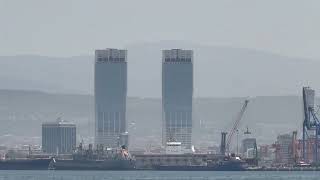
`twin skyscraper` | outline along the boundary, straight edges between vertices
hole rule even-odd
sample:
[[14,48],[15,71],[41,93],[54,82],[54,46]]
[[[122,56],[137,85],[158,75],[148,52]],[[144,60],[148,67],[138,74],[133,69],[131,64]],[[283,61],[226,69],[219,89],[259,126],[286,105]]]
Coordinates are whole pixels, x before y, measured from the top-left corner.
[[[108,147],[118,147],[121,135],[127,132],[126,109],[127,87],[127,50],[111,49],[95,50],[95,72],[94,76],[95,98],[95,143],[104,145]],[[193,50],[172,49],[172,50],[162,50],[162,144],[165,146],[167,142],[174,141],[181,142],[184,147],[188,149],[191,148],[192,123],[193,79]]]

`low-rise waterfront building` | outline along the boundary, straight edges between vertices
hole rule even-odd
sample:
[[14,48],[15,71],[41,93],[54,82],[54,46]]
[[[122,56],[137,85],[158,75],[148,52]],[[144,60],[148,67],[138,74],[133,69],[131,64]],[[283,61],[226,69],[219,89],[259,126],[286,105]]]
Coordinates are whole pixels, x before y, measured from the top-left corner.
[[58,154],[67,154],[72,153],[76,146],[76,125],[73,123],[64,121],[60,118],[55,122],[47,122],[42,124],[42,148],[43,152],[47,153]]

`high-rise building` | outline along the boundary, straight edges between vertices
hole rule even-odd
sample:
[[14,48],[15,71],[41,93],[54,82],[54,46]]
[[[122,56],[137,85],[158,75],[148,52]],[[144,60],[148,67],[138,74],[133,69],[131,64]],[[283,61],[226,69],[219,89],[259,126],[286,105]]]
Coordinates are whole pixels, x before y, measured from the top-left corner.
[[188,149],[191,148],[192,125],[193,83],[193,51],[191,50],[171,49],[173,50],[163,50],[162,55],[162,125],[163,123],[162,132],[162,142],[165,147],[167,142],[174,141],[181,142],[183,147]]
[[46,153],[51,153],[68,154],[73,152],[73,151],[76,147],[76,125],[73,123],[64,121],[60,118],[55,122],[51,122],[43,123],[42,126],[42,150]]
[[126,132],[126,108],[127,86],[127,50],[111,49],[106,49],[102,50],[95,50],[95,74],[94,78],[95,96],[95,144],[102,144],[108,147],[118,147],[120,142],[120,134]]

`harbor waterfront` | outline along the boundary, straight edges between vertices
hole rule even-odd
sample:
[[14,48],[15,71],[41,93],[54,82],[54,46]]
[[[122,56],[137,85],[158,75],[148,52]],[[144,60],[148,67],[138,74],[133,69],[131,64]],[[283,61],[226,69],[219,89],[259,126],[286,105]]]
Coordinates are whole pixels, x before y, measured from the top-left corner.
[[318,179],[320,172],[290,172],[290,173],[278,171],[266,172],[211,172],[207,171],[203,172],[190,172],[186,171],[177,173],[178,172],[156,171],[0,171],[0,180],[96,180],[100,179],[107,180],[145,180],[149,179],[162,180],[182,180],[186,179],[193,180],[233,180],[237,179],[256,180],[277,180],[282,179],[299,180],[297,179],[311,180]]
[[[294,129],[284,134],[278,134],[276,142],[265,144],[251,130],[252,123],[248,123],[245,131],[241,130],[241,123],[248,113],[255,110],[254,100],[249,97],[244,98],[238,111],[229,112],[235,115],[230,119],[230,124],[223,128],[218,125],[221,136],[220,146],[211,138],[204,143],[199,137],[195,139],[193,131],[198,125],[193,123],[193,90],[194,86],[193,75],[193,50],[179,49],[162,49],[162,141],[154,136],[150,142],[148,140],[143,143],[145,147],[130,143],[135,137],[134,128],[142,125],[133,121],[129,123],[126,118],[127,110],[127,50],[108,48],[95,51],[94,85],[95,133],[94,140],[84,136],[79,136],[82,132],[76,131],[78,125],[59,116],[55,122],[42,122],[42,144],[15,144],[11,147],[3,146],[0,150],[0,170],[87,170],[124,171],[128,170],[179,171],[289,171],[319,171],[320,163],[319,155],[320,122],[318,118],[318,109],[315,90],[307,86],[302,87],[302,98],[303,117],[300,123],[295,125],[296,129],[302,125],[300,131]],[[206,135],[212,136],[213,132],[207,130]],[[83,143],[85,138],[88,144]],[[298,136],[301,131],[302,137]],[[147,128],[154,128],[152,125]],[[210,118],[215,119],[214,115]]]
[[64,0],[47,1],[41,0],[0,0],[0,180],[320,180],[320,32],[320,10],[320,1],[266,0],[262,1],[198,0],[145,0],[129,1],[94,0],[88,1]]

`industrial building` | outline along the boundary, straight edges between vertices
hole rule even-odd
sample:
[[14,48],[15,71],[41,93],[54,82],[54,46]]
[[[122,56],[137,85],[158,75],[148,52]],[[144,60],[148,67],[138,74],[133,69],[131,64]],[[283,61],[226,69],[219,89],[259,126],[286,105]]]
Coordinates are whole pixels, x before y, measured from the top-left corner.
[[119,139],[120,146],[125,146],[127,149],[129,145],[129,136],[128,132],[123,132],[125,133],[121,133]]
[[274,146],[272,145],[260,145],[259,147],[259,151],[258,153],[260,160],[259,164],[262,166],[266,166],[270,167],[273,163],[274,161],[275,163],[276,148],[274,144]]
[[43,152],[53,154],[67,154],[72,153],[76,146],[76,125],[73,123],[64,121],[60,118],[58,118],[56,122],[47,122],[42,124],[42,148]]
[[253,158],[249,156],[249,151],[251,152],[253,148],[253,152],[256,152],[254,151],[256,143],[256,139],[254,138],[246,138],[242,140],[241,151],[241,152],[243,156],[243,157],[248,158]]
[[162,144],[166,147],[166,143],[170,141],[174,141],[181,142],[183,147],[190,149],[191,147],[192,125],[193,81],[193,50],[172,49],[170,50],[163,50],[162,53],[162,126],[163,124],[162,133]]
[[257,145],[256,138],[254,138],[248,128],[247,126],[247,130],[244,133],[245,137],[242,141],[241,148],[241,153],[243,157],[247,158],[251,158],[255,157],[256,153],[257,153],[256,151]]
[[287,164],[292,163],[293,160],[292,155],[292,136],[289,134],[281,134],[283,135],[278,135],[276,143],[275,142],[276,148],[276,162],[279,163]]
[[126,109],[127,87],[127,50],[113,49],[105,49],[101,50],[95,50],[95,64],[94,85],[95,107],[95,144],[102,144],[107,147],[114,148],[119,146],[120,136],[121,134],[126,132]]

